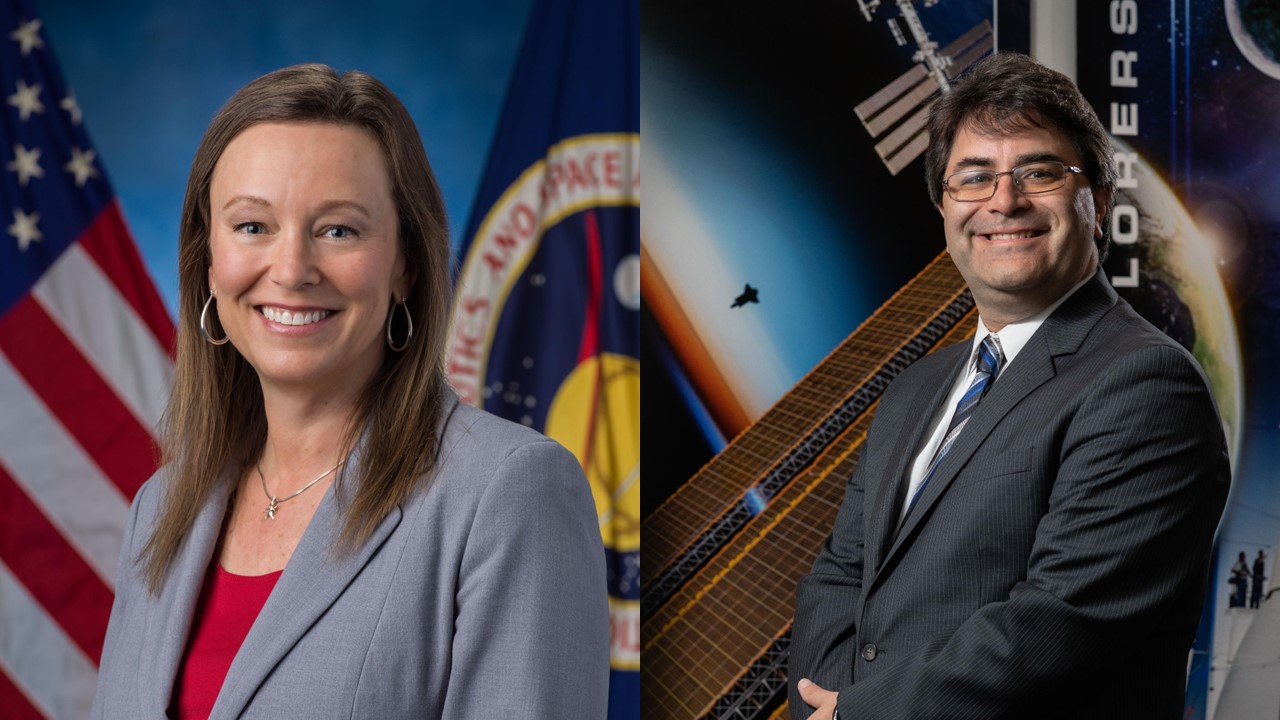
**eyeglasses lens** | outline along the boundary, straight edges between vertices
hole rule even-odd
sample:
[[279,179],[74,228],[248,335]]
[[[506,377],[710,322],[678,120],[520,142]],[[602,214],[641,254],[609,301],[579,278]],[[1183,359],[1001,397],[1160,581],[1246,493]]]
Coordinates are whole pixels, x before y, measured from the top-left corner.
[[1048,192],[1064,186],[1067,172],[1065,165],[1055,162],[1037,162],[1019,166],[1007,172],[995,172],[984,170],[963,171],[949,176],[945,183],[947,191],[953,199],[960,201],[979,201],[991,198],[996,191],[1000,176],[1010,175],[1016,188],[1026,195]]

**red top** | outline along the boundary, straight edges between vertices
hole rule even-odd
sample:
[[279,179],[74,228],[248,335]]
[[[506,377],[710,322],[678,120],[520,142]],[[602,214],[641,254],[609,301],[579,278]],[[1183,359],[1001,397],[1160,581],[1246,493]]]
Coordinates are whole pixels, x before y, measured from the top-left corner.
[[206,576],[195,611],[191,635],[176,679],[169,716],[175,720],[208,719],[231,663],[283,571],[278,571],[258,576],[242,576],[225,571],[215,560]]

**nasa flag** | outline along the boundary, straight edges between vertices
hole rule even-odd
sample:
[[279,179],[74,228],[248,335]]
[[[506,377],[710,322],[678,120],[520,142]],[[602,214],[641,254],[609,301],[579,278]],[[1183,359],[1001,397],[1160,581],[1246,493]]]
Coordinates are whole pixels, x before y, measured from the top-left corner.
[[466,232],[449,336],[447,373],[463,401],[534,428],[560,442],[577,456],[592,486],[607,557],[612,633],[610,719],[639,717],[639,476],[640,444],[639,288],[639,2],[537,1],[532,9],[486,170]]

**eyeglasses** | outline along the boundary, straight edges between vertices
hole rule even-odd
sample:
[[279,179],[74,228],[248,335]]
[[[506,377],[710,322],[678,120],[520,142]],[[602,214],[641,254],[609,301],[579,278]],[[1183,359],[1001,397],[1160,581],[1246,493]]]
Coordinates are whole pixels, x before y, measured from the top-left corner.
[[961,202],[983,201],[995,196],[1000,176],[1009,175],[1016,189],[1023,194],[1037,194],[1049,192],[1063,187],[1069,173],[1084,173],[1081,168],[1054,161],[1040,161],[1020,165],[1009,171],[997,172],[986,170],[973,170],[957,172],[946,178],[942,184],[952,199]]

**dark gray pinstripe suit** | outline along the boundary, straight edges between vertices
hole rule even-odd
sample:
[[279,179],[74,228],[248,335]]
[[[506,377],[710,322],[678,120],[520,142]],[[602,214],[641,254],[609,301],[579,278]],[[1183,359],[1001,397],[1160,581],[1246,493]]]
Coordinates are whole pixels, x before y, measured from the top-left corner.
[[795,719],[811,713],[794,686],[802,676],[838,693],[841,720],[893,718],[1178,718],[1181,713],[1189,648],[1203,603],[1211,541],[1227,496],[1230,471],[1223,432],[1203,373],[1188,353],[1138,316],[1098,274],[1051,314],[989,391],[895,537],[893,531],[911,462],[971,348],[967,342],[926,357],[904,371],[884,394],[833,529],[810,574],[800,583],[791,650],[789,703]]

